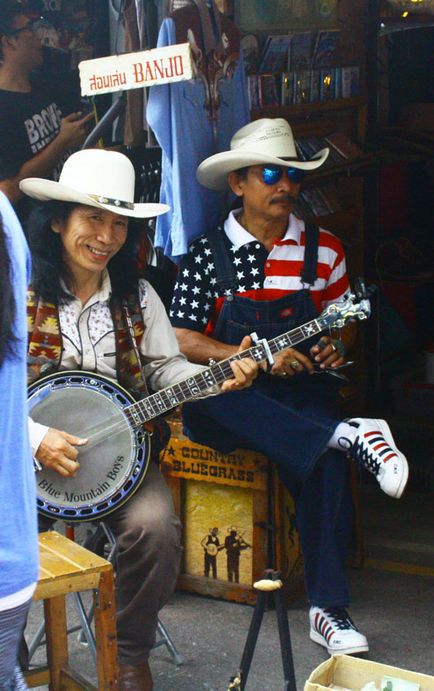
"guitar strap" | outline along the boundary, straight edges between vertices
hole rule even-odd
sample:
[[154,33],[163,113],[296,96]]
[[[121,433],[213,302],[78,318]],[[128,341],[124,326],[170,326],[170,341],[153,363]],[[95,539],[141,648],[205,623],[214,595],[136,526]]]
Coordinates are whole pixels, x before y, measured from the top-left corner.
[[[119,382],[123,385],[139,400],[149,396],[149,391],[143,370],[139,347],[145,330],[138,292],[120,300],[112,300],[112,311],[116,334],[117,348],[117,365]],[[160,454],[167,444],[170,437],[170,429],[168,423],[160,416],[144,424],[146,431],[152,435],[152,459],[158,463]],[[125,348],[128,342],[129,348]]]

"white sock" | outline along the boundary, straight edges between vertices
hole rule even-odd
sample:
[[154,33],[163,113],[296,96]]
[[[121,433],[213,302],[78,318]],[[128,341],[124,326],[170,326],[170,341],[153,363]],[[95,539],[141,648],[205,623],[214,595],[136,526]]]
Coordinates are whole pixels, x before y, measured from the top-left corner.
[[336,427],[332,436],[329,440],[327,444],[327,448],[331,448],[336,449],[342,451],[346,449],[345,444],[343,445],[339,443],[339,439],[343,437],[348,440],[352,443],[354,440],[358,429],[351,425],[347,422],[344,421],[339,423],[337,427]]

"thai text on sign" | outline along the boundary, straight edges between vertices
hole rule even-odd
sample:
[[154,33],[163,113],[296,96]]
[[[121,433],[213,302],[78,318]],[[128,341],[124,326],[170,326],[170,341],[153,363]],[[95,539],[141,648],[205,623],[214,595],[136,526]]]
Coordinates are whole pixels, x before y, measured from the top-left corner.
[[79,65],[81,92],[82,96],[86,96],[131,89],[191,79],[192,75],[192,68],[190,47],[189,42],[155,49],[83,61]]

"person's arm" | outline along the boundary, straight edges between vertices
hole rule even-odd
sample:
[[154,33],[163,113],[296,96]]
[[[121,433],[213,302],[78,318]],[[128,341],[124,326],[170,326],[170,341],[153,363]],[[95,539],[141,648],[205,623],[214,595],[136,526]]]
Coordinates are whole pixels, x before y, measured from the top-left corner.
[[0,188],[6,195],[13,204],[17,201],[24,195],[19,188],[19,184],[22,179],[30,177],[48,177],[59,162],[68,150],[78,148],[84,140],[88,132],[88,124],[94,116],[93,111],[82,117],[80,113],[72,113],[62,119],[60,129],[57,135],[51,141],[48,145],[23,164],[15,176],[6,178],[0,182]]
[[[207,364],[210,358],[217,362],[229,357],[237,352],[239,348],[235,346],[218,341],[199,332],[193,330],[176,327],[174,329],[182,353],[192,362],[196,362],[200,364]],[[296,373],[290,364],[296,359],[299,364],[299,368],[298,373],[304,370],[313,371],[313,366],[309,358],[294,348],[290,348],[275,355],[274,358],[275,363],[270,370],[270,374],[278,376],[292,376]],[[267,365],[264,360],[260,365],[263,370],[267,369]]]
[[75,477],[79,468],[79,464],[77,460],[78,452],[75,446],[81,446],[87,443],[87,439],[83,439],[67,433],[63,431],[48,427],[34,421],[28,416],[28,423],[30,444],[34,458],[41,465],[55,471],[63,477]]
[[[181,354],[175,334],[163,305],[160,299],[150,284],[146,284],[147,302],[143,312],[145,331],[141,344],[141,352],[144,364],[144,373],[153,389],[158,390],[171,385],[200,372],[199,363],[193,364],[186,359],[185,355]],[[234,377],[225,381],[221,386],[221,391],[239,390],[250,385],[257,374],[257,365],[252,359],[249,358],[230,363]],[[231,346],[231,354],[247,349],[251,344],[249,337],[242,341],[240,346]]]
[[238,346],[223,343],[197,331],[184,328],[176,328],[175,326],[174,331],[177,338],[181,352],[185,355],[190,362],[206,365],[208,365],[210,359],[218,362],[234,355],[238,350]]

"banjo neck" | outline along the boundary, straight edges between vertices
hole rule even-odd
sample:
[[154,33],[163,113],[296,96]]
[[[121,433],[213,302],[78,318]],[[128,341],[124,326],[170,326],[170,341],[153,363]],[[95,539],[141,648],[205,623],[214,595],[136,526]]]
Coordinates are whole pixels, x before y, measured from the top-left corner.
[[266,359],[270,351],[272,355],[289,348],[319,333],[336,321],[336,313],[322,315],[273,339],[260,341],[255,345],[215,364],[176,384],[165,388],[125,408],[124,412],[134,427],[139,426],[166,412],[184,402],[193,400],[203,395],[211,388],[233,377],[231,366],[232,362],[246,358],[251,358],[258,363]]

